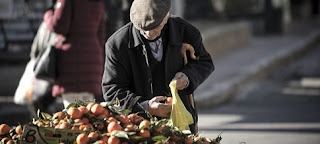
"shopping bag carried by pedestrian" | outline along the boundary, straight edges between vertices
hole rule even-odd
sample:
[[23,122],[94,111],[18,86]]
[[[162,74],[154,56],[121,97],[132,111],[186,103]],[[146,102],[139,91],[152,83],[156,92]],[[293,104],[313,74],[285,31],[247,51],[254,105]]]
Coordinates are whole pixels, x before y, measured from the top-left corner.
[[36,58],[34,68],[34,74],[36,78],[46,80],[50,82],[54,82],[56,78],[57,74],[57,68],[56,63],[58,55],[58,50],[54,47],[57,38],[57,34],[49,30],[43,22],[39,28],[43,32],[40,34],[44,37],[43,40],[43,49],[40,50],[39,54]]
[[176,80],[174,80],[169,84],[172,96],[172,110],[170,115],[169,124],[176,127],[180,130],[182,131],[185,130],[190,130],[189,125],[190,125],[194,123],[192,115],[186,108],[180,98],[178,94],[178,92],[176,88]]
[[27,64],[24,72],[20,80],[17,88],[14,95],[14,103],[18,104],[23,105],[27,104],[27,96],[32,94],[32,85],[34,77],[33,69],[35,60],[30,60]]

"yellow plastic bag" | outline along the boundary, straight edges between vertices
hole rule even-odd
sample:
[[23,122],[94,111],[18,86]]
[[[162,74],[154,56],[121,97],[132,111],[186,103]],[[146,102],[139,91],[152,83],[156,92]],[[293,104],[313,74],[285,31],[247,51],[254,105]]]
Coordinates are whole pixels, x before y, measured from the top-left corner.
[[176,88],[176,80],[174,80],[169,84],[172,96],[172,110],[171,112],[169,121],[170,125],[177,127],[178,129],[182,131],[185,130],[190,130],[189,127],[189,125],[194,123],[193,118],[191,114],[186,108],[180,98],[178,94],[178,92]]

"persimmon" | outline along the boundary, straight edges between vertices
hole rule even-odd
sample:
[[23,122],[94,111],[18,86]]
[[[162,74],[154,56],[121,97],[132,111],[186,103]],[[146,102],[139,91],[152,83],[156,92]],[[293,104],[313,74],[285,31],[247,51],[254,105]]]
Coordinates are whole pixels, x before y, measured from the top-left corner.
[[71,115],[69,116],[73,119],[80,119],[83,115],[83,114],[79,109],[72,107],[73,108],[69,108],[67,112],[69,114],[67,115]]
[[78,109],[84,114],[88,113],[90,111],[86,108],[88,107],[82,106],[78,107]]
[[20,125],[19,125],[15,128],[15,132],[18,134],[22,134],[23,130],[22,126]]
[[173,97],[167,97],[165,103],[171,104],[173,99],[171,98]]
[[142,120],[144,121],[140,122],[139,127],[139,129],[149,129],[150,125],[150,122],[147,120]]
[[118,131],[122,129],[122,128],[117,122],[113,121],[109,123],[107,127],[108,132],[111,133],[113,131]]
[[53,115],[52,119],[60,118],[63,119],[66,117],[65,113],[64,113],[60,111],[58,112],[57,112]]
[[10,131],[10,127],[6,124],[1,124],[0,127],[0,135],[8,134]]
[[108,140],[108,144],[120,144],[120,139],[114,136],[110,136],[110,138]]
[[87,144],[89,141],[89,139],[87,135],[83,133],[82,133],[78,135],[76,139],[77,144]]
[[104,108],[99,104],[94,104],[91,108],[92,115],[93,113],[96,117],[97,116],[103,113],[104,112]]
[[144,138],[149,138],[151,135],[149,130],[142,129],[142,131],[141,129],[139,135]]

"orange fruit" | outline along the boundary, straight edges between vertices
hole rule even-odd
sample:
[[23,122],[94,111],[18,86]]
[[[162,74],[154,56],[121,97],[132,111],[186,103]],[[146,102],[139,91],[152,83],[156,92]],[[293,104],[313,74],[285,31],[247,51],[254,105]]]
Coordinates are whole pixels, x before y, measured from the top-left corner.
[[99,124],[97,127],[97,129],[102,130],[106,127],[105,126],[104,124]]
[[128,116],[128,117],[130,121],[130,122],[134,122],[134,121],[137,116],[138,115],[133,113],[129,115]]
[[129,124],[129,119],[125,114],[124,116],[123,114],[118,117],[118,118],[122,124],[126,125]]
[[20,125],[18,125],[15,129],[16,133],[18,134],[22,134],[23,130],[22,126]]
[[156,131],[159,133],[163,131],[162,130],[167,126],[163,123]]
[[106,136],[105,136],[101,137],[100,141],[101,140],[106,143],[108,142],[108,137]]
[[126,128],[124,130],[124,131],[129,132],[130,131],[134,131],[135,129],[134,125],[130,124],[126,125]]
[[103,118],[108,118],[108,116],[102,113],[103,114],[98,115],[97,118],[101,120],[105,119]]
[[165,103],[167,103],[171,104],[173,99],[171,98],[173,97],[167,97]]
[[150,125],[150,122],[147,120],[143,120],[139,125],[139,129],[149,129]]
[[173,134],[171,138],[171,140],[175,141],[176,142],[181,140],[181,138],[175,134]]
[[10,127],[6,124],[1,124],[0,127],[0,135],[8,134],[10,131]]
[[80,119],[83,115],[83,114],[79,109],[72,107],[73,108],[69,108],[67,112],[69,114],[67,115],[71,115],[69,116],[73,119]]
[[81,126],[73,126],[72,125],[71,130],[80,130],[79,127]]
[[10,138],[6,137],[4,137],[3,139],[2,137],[1,144],[3,143],[3,144],[9,141],[10,140],[12,140]]
[[89,140],[88,136],[85,134],[82,133],[78,135],[76,139],[77,144],[87,144]]
[[83,119],[74,119],[74,122],[77,123],[83,123],[82,120]]
[[111,136],[108,140],[108,144],[120,144],[120,139],[114,136]]
[[88,135],[88,137],[90,140],[98,138],[99,134],[95,132],[90,132]]
[[68,127],[68,123],[64,122],[60,124],[59,129],[67,129]]
[[193,143],[193,139],[189,137],[186,137],[185,139],[185,143],[188,144],[192,144]]
[[91,131],[89,130],[93,127],[92,126],[91,124],[82,124],[84,125],[80,125],[79,128],[80,130],[85,131]]
[[139,135],[144,138],[149,138],[151,135],[149,130],[142,129],[142,131],[141,129]]
[[13,140],[9,140],[9,142],[8,140],[6,144],[15,144]]
[[107,124],[108,124],[114,121],[114,122],[118,122],[116,121],[118,120],[113,117],[109,117],[108,121],[107,119]]
[[91,108],[91,112],[96,116],[97,116],[103,113],[104,112],[104,108],[99,104],[94,104]]
[[99,140],[94,143],[96,144],[106,144],[108,143],[101,140]]
[[92,106],[96,103],[89,103],[88,105],[87,103],[86,109],[87,107],[88,111],[91,111]]
[[89,111],[85,106],[81,106],[77,108],[84,114],[88,113]]
[[89,119],[85,117],[83,118],[82,119],[83,124],[88,124],[89,123]]
[[66,117],[65,113],[64,113],[60,111],[58,112],[57,112],[53,115],[52,119],[55,119],[59,117],[62,119],[64,119]]
[[110,112],[106,109],[104,107],[103,113],[101,114],[105,115],[109,117],[110,116]]
[[107,129],[110,134],[112,131],[118,131],[122,129],[122,128],[117,122],[113,121],[109,123]]

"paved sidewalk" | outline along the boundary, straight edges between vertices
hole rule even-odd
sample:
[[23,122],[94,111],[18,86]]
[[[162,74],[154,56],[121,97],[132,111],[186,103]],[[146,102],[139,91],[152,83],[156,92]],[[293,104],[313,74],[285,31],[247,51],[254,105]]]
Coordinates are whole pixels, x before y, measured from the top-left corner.
[[[315,27],[308,27],[306,28],[301,26],[300,28],[295,27],[295,31],[293,31],[281,36],[271,36],[257,37],[253,36],[251,42],[248,46],[230,51],[219,56],[213,57],[213,59],[215,66],[215,70],[203,84],[199,86],[195,93],[195,99],[199,108],[212,108],[230,100],[235,92],[248,81],[266,76],[269,72],[273,70],[292,59],[301,54],[311,46],[315,41],[320,40],[320,28]],[[302,31],[307,28],[309,30]],[[314,26],[314,23],[311,24]]]

